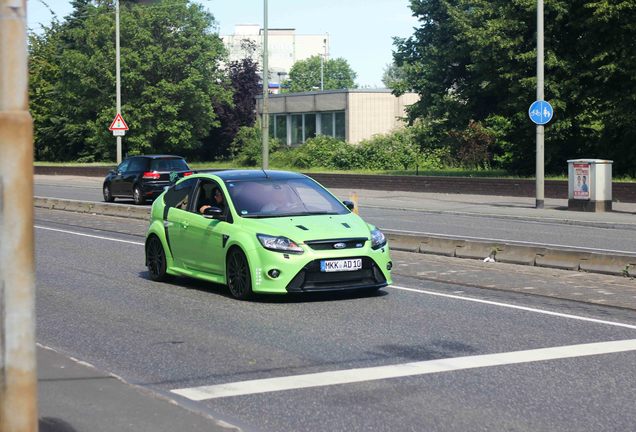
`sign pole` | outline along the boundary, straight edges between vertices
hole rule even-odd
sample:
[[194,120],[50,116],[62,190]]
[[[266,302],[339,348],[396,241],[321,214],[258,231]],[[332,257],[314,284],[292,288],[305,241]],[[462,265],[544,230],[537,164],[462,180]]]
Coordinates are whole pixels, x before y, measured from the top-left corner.
[[35,289],[33,217],[33,122],[28,110],[28,84],[26,18],[26,0],[0,0],[0,332],[0,431],[23,432],[36,432],[38,427],[34,293]]
[[[543,0],[537,0],[537,88],[536,99],[540,101],[544,99],[544,13]],[[539,124],[536,127],[536,203],[535,208],[540,209],[544,209],[544,126]]]
[[[120,63],[120,45],[119,4],[119,0],[116,0],[115,3],[116,13],[115,17],[116,47],[116,108],[117,114],[121,114],[121,94]],[[118,166],[122,161],[122,140],[121,136],[116,136],[116,156]]]

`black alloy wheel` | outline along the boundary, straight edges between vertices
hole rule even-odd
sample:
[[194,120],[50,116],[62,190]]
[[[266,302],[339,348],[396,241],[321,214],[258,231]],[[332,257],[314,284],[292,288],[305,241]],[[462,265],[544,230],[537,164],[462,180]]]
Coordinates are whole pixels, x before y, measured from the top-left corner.
[[114,202],[114,198],[110,189],[110,185],[109,184],[105,184],[103,187],[103,197],[105,202]]
[[244,300],[248,299],[252,296],[251,277],[249,266],[245,255],[240,249],[233,249],[228,256],[227,261],[227,284],[232,296],[237,299]]
[[135,204],[138,205],[142,205],[145,203],[145,199],[142,192],[140,187],[137,184],[133,189],[133,199]]
[[166,256],[161,242],[159,238],[154,235],[148,239],[146,246],[146,262],[151,280],[160,282],[167,280],[169,276],[166,272],[167,264]]

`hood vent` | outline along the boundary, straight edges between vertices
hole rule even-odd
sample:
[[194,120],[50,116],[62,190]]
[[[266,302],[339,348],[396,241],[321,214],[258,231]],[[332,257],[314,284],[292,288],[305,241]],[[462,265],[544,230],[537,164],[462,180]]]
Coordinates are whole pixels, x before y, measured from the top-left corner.
[[304,227],[306,226],[300,225],[296,225],[296,227],[302,230],[308,231],[308,228]]
[[346,228],[350,228],[350,225],[346,223],[343,222],[342,225]]

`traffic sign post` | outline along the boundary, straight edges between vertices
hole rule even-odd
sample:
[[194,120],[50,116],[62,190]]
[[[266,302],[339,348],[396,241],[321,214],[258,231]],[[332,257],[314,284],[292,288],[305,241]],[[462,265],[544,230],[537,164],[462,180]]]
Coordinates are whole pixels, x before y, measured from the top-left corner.
[[119,112],[115,117],[108,129],[113,132],[113,136],[119,137],[124,136],[126,131],[129,129],[126,123]]
[[117,114],[108,129],[111,131],[125,131],[130,130],[120,113],[117,113]]

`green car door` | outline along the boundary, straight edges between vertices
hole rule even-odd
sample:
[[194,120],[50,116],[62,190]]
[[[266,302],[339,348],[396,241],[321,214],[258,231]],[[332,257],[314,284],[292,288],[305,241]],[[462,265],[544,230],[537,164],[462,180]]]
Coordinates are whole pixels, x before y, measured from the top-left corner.
[[206,179],[200,179],[191,194],[191,201],[188,206],[188,211],[176,211],[170,210],[169,219],[173,223],[178,233],[174,240],[174,252],[186,270],[205,273],[216,281],[223,283],[225,273],[224,238],[227,238],[227,232],[231,226],[224,220],[214,219],[203,216],[200,212],[201,206],[214,204],[212,195],[215,190],[220,190],[217,183]]
[[182,229],[180,253],[188,269],[207,273],[211,275],[221,277],[220,282],[223,281],[225,269],[224,262],[224,253],[223,242],[224,228],[227,229],[227,223],[219,220],[207,219],[203,215],[191,212],[185,220],[187,226]]

